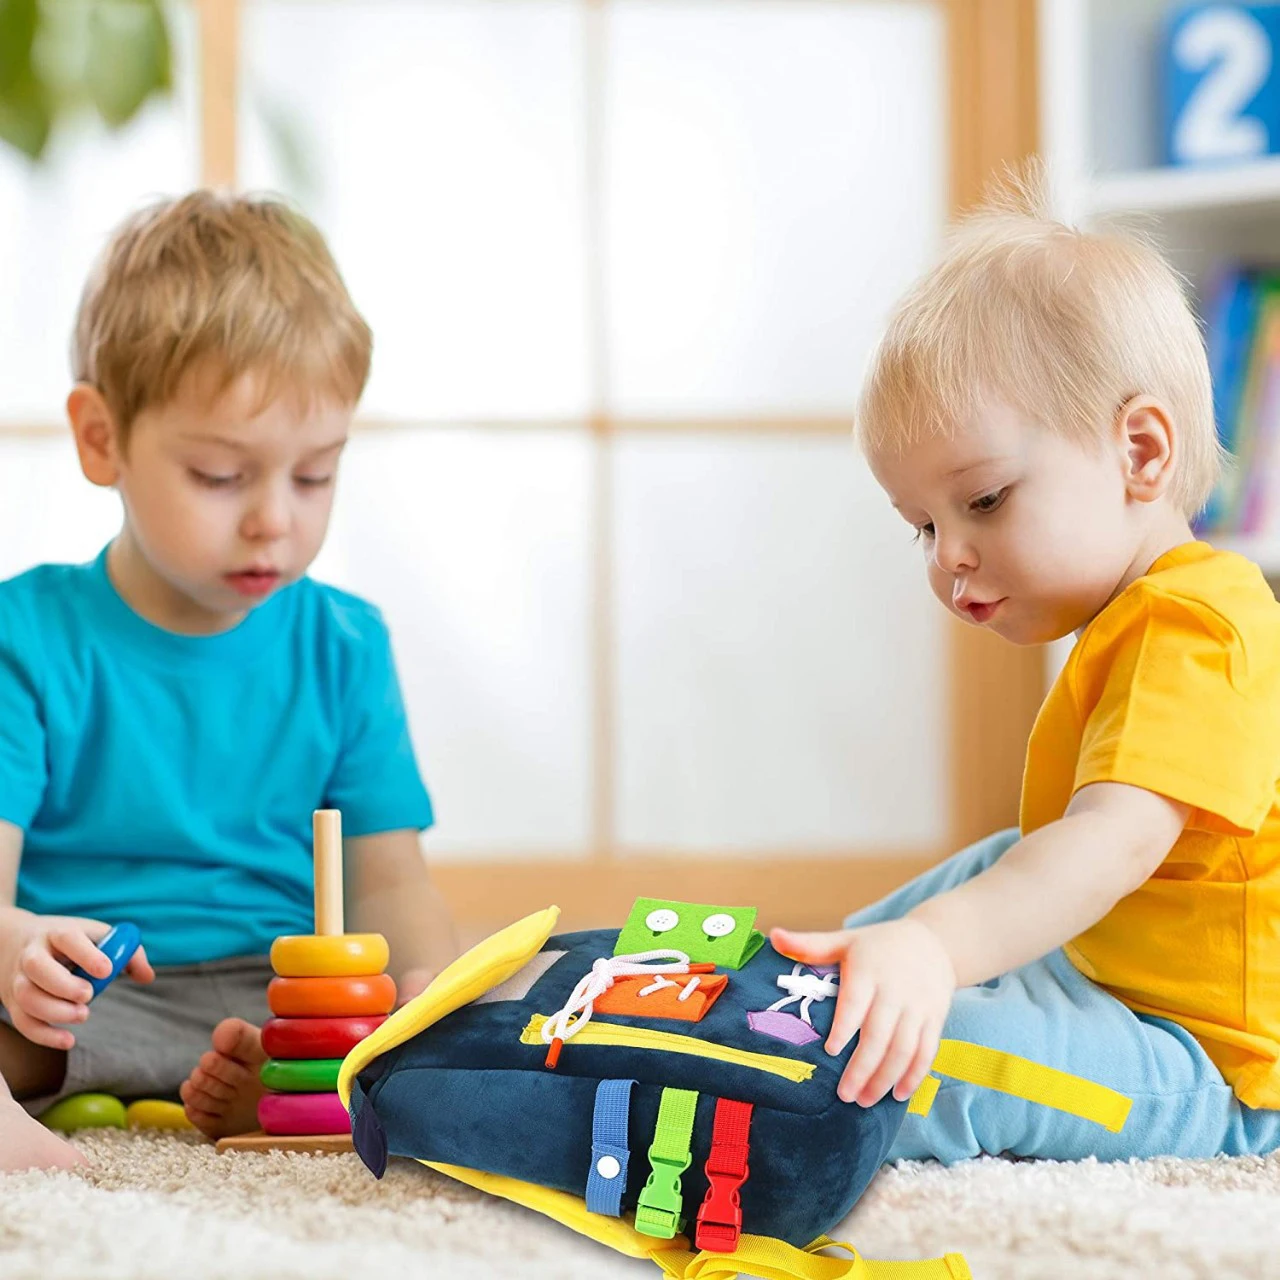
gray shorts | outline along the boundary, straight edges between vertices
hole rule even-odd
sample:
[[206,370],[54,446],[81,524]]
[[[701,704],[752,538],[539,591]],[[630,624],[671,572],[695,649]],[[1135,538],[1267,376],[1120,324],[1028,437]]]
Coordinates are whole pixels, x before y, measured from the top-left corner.
[[[128,1100],[144,1097],[178,1100],[178,1089],[210,1045],[211,1031],[224,1017],[239,1016],[259,1027],[269,1015],[265,992],[273,974],[268,957],[239,957],[192,965],[157,968],[155,982],[143,986],[122,974],[91,1004],[88,1021],[71,1028],[77,1041],[69,1053],[63,1086],[54,1095],[20,1100],[29,1114],[38,1115],[62,1097],[85,1092],[102,1092]],[[0,1005],[0,1021],[12,1022]]]

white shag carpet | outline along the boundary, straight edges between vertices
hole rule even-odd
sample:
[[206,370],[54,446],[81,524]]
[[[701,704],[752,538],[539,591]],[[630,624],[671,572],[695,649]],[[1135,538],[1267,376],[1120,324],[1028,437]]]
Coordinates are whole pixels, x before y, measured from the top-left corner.
[[[623,1257],[529,1212],[464,1187],[411,1162],[394,1160],[384,1181],[374,1181],[355,1156],[216,1155],[212,1147],[190,1136],[93,1130],[74,1139],[91,1163],[77,1174],[0,1174],[0,1276],[7,1280],[341,1280],[463,1280],[518,1277],[524,1280],[660,1276],[653,1264]],[[867,1258],[917,1258],[964,1252],[976,1280],[1126,1280],[1157,1275],[1162,1280],[1280,1280],[1280,1153],[1272,1157],[1184,1161],[1165,1159],[1114,1165],[979,1160],[947,1170],[931,1163],[886,1167],[836,1236],[851,1241]]]

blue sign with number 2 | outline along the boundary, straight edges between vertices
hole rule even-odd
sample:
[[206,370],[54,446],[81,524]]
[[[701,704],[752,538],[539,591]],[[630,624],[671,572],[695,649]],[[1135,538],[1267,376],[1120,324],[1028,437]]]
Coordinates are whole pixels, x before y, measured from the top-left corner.
[[1164,43],[1167,160],[1178,165],[1231,163],[1280,152],[1280,92],[1275,53],[1280,44],[1280,4],[1209,3],[1181,8],[1168,26]]

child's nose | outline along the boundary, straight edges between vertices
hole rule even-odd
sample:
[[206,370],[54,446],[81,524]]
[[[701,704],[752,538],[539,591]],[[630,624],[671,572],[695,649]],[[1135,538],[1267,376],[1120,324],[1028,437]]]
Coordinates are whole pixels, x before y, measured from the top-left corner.
[[258,496],[245,517],[242,528],[243,535],[254,540],[271,540],[281,538],[289,531],[291,518],[287,501],[280,495],[269,492]]
[[954,532],[943,533],[940,529],[935,540],[934,556],[938,567],[953,575],[976,569],[978,561],[976,551],[971,542]]

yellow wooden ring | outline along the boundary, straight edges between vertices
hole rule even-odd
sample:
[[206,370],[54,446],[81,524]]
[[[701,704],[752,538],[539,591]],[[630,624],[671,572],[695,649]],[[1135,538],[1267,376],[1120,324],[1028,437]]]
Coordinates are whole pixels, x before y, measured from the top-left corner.
[[385,936],[378,934],[343,934],[330,936],[318,935],[283,936],[276,939],[271,948],[271,962],[276,974],[283,977],[316,977],[369,976],[383,973],[389,961],[389,948]]
[[193,1130],[195,1127],[186,1116],[182,1105],[169,1101],[153,1099],[141,1099],[130,1104],[125,1111],[126,1127],[133,1129],[181,1130]]

